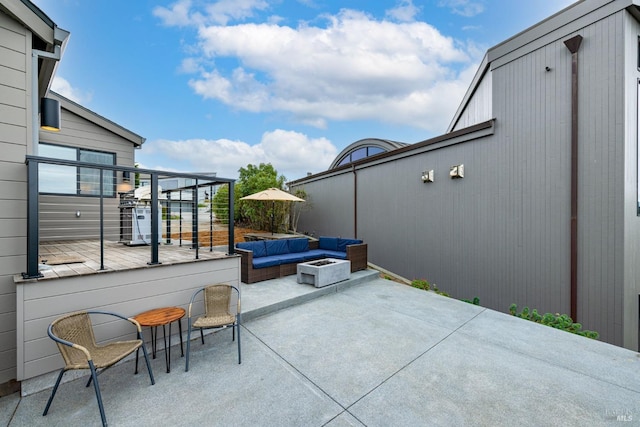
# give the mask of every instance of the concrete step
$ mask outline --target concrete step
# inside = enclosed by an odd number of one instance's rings
[[[338,283],[320,288],[316,288],[312,285],[296,283],[296,275],[249,284],[241,283],[242,313],[242,320],[247,321],[296,305],[301,304],[332,293],[336,293],[354,286],[362,284],[376,277],[380,272],[369,269],[363,271],[359,271],[351,274],[349,279]]]

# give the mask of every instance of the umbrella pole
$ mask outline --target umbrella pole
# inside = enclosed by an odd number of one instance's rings
[[[275,201],[272,201],[271,221],[272,235],[274,234],[274,217]]]

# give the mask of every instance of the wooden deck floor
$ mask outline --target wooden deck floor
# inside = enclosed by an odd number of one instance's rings
[[[44,279],[51,279],[63,277],[101,273],[105,271],[112,271],[143,268],[147,268],[151,258],[151,247],[147,245],[135,246],[127,246],[118,242],[104,241],[104,269],[101,269],[101,253],[99,240],[79,240],[77,241],[62,241],[42,242],[39,247],[39,262],[41,266],[40,272],[44,275]],[[196,250],[191,248],[190,242],[183,242],[183,246],[161,244],[158,251],[160,263],[164,265],[193,262],[227,257],[226,251],[212,251],[208,248],[198,248],[198,259],[196,259]]]

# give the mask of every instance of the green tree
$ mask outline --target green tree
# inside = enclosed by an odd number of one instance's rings
[[[218,220],[224,223],[228,223],[229,216],[228,207],[228,202],[229,186],[226,184],[219,187],[218,188],[212,200],[212,208],[217,220]],[[240,216],[239,205],[238,207],[240,194],[239,189],[239,184],[236,182],[234,186],[234,221],[237,222],[241,220]]]
[[[250,164],[245,168],[240,168],[238,183],[241,187],[242,192],[241,197],[245,196],[270,188],[274,188],[283,189],[286,179],[283,175],[278,176],[278,173],[274,167],[269,163],[266,164],[262,163],[258,166]]]
[[[282,224],[288,216],[289,208],[288,203],[279,202],[273,203],[261,201],[243,201],[239,198],[270,188],[284,189],[286,180],[283,175],[279,175],[276,169],[270,163],[257,165],[250,164],[239,169],[239,177],[234,186],[234,219],[236,223],[245,224],[250,227],[263,230],[271,230],[271,215],[273,210],[275,224]],[[213,207],[216,217],[223,221],[228,218],[228,186],[220,186],[213,199]]]
[[[288,207],[286,203],[280,202],[271,203],[262,201],[243,201],[241,199],[238,203],[238,214],[235,216],[238,221],[246,223],[249,227],[264,230],[271,230],[271,215],[274,215],[274,224],[282,224],[288,213]],[[279,175],[276,169],[269,163],[266,164],[262,163],[257,166],[250,163],[247,167],[239,169],[239,178],[236,185],[240,188],[236,192],[242,197],[270,188],[284,189],[286,179],[283,175]]]

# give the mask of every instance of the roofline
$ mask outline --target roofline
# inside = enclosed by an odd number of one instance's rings
[[[147,139],[139,135],[104,117],[53,91],[49,91],[49,97],[58,100],[63,108],[103,128],[128,140],[134,144],[138,149]]]
[[[55,24],[45,13],[29,0],[0,0],[0,8],[19,21],[46,43],[53,46],[55,43]]]
[[[559,38],[579,30],[593,21],[625,9],[629,10],[633,15],[636,11],[632,6],[640,6],[640,0],[580,0],[494,46],[488,49],[480,65],[447,130],[449,132],[454,129],[483,78],[488,71],[511,59],[524,55],[527,51],[535,49],[546,42],[550,37]],[[640,13],[636,13],[639,17]]]
[[[490,62],[523,47],[566,26],[566,34],[576,31],[595,20],[601,19],[601,14],[607,16],[629,7],[635,4],[638,5],[638,0],[580,0],[545,19],[520,32],[489,49],[488,53]],[[577,28],[569,28],[571,23],[579,24]],[[592,17],[585,22],[581,20],[590,14]]]
[[[446,133],[451,132],[457,124],[471,99],[475,93],[480,83],[483,79],[486,73],[489,68],[488,53],[485,54],[471,82],[471,83],[464,96],[447,129]]]
[[[447,133],[413,144],[409,144],[401,148],[367,157],[363,159],[341,166],[295,180],[287,182],[287,185],[301,185],[309,181],[325,176],[364,168],[388,161],[392,158],[403,154],[408,155],[418,154],[425,150],[441,147],[429,147],[433,144],[444,143],[442,147],[447,146],[480,138],[493,133],[495,118],[487,121],[470,126],[466,128]]]

